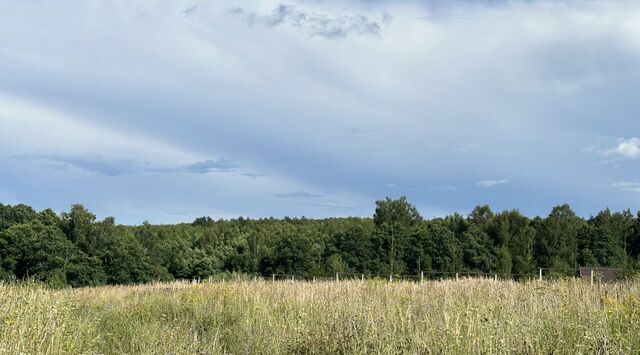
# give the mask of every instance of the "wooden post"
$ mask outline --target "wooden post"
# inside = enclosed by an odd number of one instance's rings
[[[317,277],[313,276],[312,280],[315,284],[316,280],[316,278]]]
[[[459,279],[459,273],[456,272],[455,277],[456,281],[460,280]]]
[[[393,281],[392,276],[392,274],[390,274],[389,277],[389,282],[392,282]]]
[[[420,276],[420,282],[422,283],[424,279],[424,273],[425,272],[421,271]]]
[[[364,282],[364,274],[361,274],[361,281]]]
[[[494,276],[494,281],[497,281],[497,273],[495,273]]]
[[[339,273],[336,273],[336,282],[340,281],[339,280]]]
[[[591,269],[590,274],[590,282],[593,287],[594,284],[594,273],[593,269]]]
[[[275,274],[272,274],[272,282],[275,282]]]
[[[542,268],[540,268],[539,271],[539,281],[542,281],[543,278],[542,273]]]

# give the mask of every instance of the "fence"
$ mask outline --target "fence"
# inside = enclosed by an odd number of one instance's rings
[[[582,267],[578,268],[539,268],[536,273],[520,274],[503,274],[496,272],[484,272],[462,271],[454,272],[432,271],[422,271],[416,275],[388,274],[360,273],[336,273],[332,275],[287,274],[273,274],[269,276],[240,274],[229,274],[227,278],[223,277],[210,278],[204,280],[196,279],[188,281],[195,283],[206,282],[222,282],[234,280],[253,281],[270,281],[309,282],[359,280],[375,280],[391,282],[419,282],[445,280],[458,280],[466,278],[482,278],[496,281],[501,280],[523,281],[542,280],[555,280],[565,278],[581,278],[587,280],[591,283],[613,281],[627,278],[640,273],[636,270],[596,267]]]
[[[567,268],[563,269],[555,268],[538,268],[537,273],[519,274],[503,274],[495,272],[490,273],[466,271],[453,272],[431,271],[423,271],[416,275],[386,274],[358,273],[337,273],[332,276],[320,276],[298,275],[275,274],[271,275],[271,281],[318,281],[373,280],[385,280],[390,282],[405,281],[419,282],[443,280],[457,280],[465,278],[482,278],[496,280],[530,281],[535,280],[555,280],[565,278],[581,278],[591,281],[589,283],[613,281],[627,278],[638,273],[638,271],[612,268],[580,267],[582,268]]]

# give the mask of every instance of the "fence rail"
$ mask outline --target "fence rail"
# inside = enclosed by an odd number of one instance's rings
[[[269,276],[255,275],[232,275],[228,278],[213,278],[202,280],[198,279],[186,280],[195,283],[235,280],[256,281],[270,281],[309,282],[358,280],[362,281],[369,280],[376,280],[392,282],[420,282],[443,280],[457,280],[467,278],[482,278],[496,281],[501,280],[526,281],[537,280],[553,280],[563,278],[581,278],[589,281],[592,285],[597,282],[603,282],[628,278],[630,276],[640,274],[640,270],[590,267],[572,269],[544,268],[538,268],[537,273],[521,274],[503,274],[496,272],[484,272],[462,271],[455,272],[445,271],[421,271],[418,275],[395,274],[355,273],[336,273],[332,275],[286,274],[273,274]],[[605,270],[607,274],[598,271]]]
[[[421,282],[425,281],[468,278],[484,278],[496,280],[504,280],[525,281],[537,279],[541,281],[544,280],[553,280],[563,278],[581,278],[590,280],[591,283],[621,279],[640,273],[640,270],[610,268],[588,267],[583,267],[579,268],[538,268],[537,273],[504,274],[496,272],[450,271],[423,271],[416,275],[388,274],[356,273],[336,273],[335,276],[313,277],[305,276],[283,275],[276,274],[271,276],[275,280],[289,278],[294,281],[298,276],[298,280],[307,280],[311,279],[312,281],[331,280],[337,281],[346,280],[366,280],[375,279],[392,281],[410,281]],[[606,273],[598,271],[603,269]],[[585,269],[589,272],[585,274]]]

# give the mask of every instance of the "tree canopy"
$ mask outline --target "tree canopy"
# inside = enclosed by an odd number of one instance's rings
[[[631,269],[640,267],[640,213],[635,215],[630,211],[614,212],[607,209],[587,219],[577,216],[568,205],[555,206],[547,217],[528,218],[515,210],[495,212],[487,205],[477,207],[467,216],[455,214],[442,218],[424,219],[405,197],[397,199],[388,198],[378,201],[372,218],[329,218],[325,219],[283,218],[215,220],[209,217],[198,217],[192,224],[119,226],[112,217],[100,220],[82,205],[72,205],[69,212],[58,214],[49,209],[39,212],[26,205],[0,205],[0,278],[7,280],[35,279],[55,286],[81,286],[140,283],[158,280],[205,278],[224,272],[236,272],[267,276],[273,273],[323,276],[337,273],[396,274],[417,274],[421,271],[446,272],[490,272],[514,278],[535,274],[537,267],[572,270],[579,266],[607,266]]]

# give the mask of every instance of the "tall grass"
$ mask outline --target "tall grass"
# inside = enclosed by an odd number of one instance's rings
[[[426,282],[422,284],[404,282],[358,281],[305,283],[294,282],[244,281],[203,284],[174,283],[150,285],[57,290],[47,289],[37,285],[0,285],[0,353],[94,353],[111,354],[134,353],[269,353],[632,353],[640,353],[640,283],[636,281],[592,286],[580,280],[520,283],[477,279],[463,279],[459,281]]]

